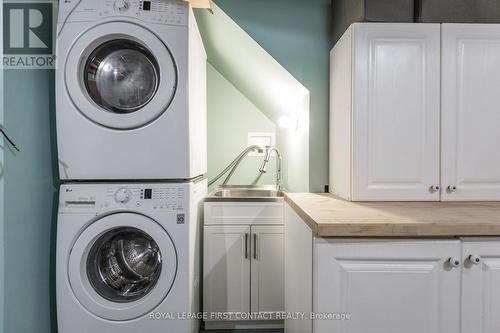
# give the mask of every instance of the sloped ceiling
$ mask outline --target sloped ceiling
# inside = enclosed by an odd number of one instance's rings
[[[209,63],[230,82],[273,122],[277,124],[283,115],[296,120],[296,127],[285,129],[279,129],[277,135],[277,144],[283,154],[284,170],[284,182],[288,190],[294,192],[309,192],[309,110],[310,106],[309,91],[299,82],[213,2],[213,14],[206,10],[195,10],[196,19],[203,39]]]
[[[309,91],[300,83],[213,2],[213,14],[206,10],[199,9],[195,10],[196,17],[206,49],[209,62],[267,116],[275,122],[283,115],[291,113],[303,113],[304,101],[308,101]]]

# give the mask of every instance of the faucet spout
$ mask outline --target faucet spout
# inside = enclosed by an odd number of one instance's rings
[[[266,154],[264,158],[263,162],[259,170],[262,174],[263,173],[267,172],[267,166],[269,162],[272,152],[276,153],[277,160],[276,173],[276,185],[278,190],[282,190],[282,183],[281,185],[282,177],[282,156],[280,152],[276,147],[272,146],[266,146]]]
[[[271,151],[270,147],[266,147],[266,151],[264,159],[261,166],[259,170],[261,173],[265,173],[267,172],[267,168],[269,161],[272,150]]]

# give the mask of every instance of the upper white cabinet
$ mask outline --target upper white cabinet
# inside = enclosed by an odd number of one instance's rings
[[[439,191],[433,189],[439,182],[440,56],[440,24],[353,24],[331,52],[331,96],[330,131],[331,135],[330,158],[330,184],[333,193],[351,200],[439,200]]]
[[[442,29],[442,168],[442,200],[500,200],[500,138],[500,25],[490,24],[443,24]]]
[[[331,52],[330,87],[330,187],[332,193],[353,201],[371,201],[500,200],[500,150],[495,148],[500,138],[500,25],[454,24],[400,24],[361,23],[352,25]]]

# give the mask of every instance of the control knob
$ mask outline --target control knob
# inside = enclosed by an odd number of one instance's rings
[[[127,189],[128,188],[120,188],[115,194],[115,200],[120,203],[125,203],[129,201],[130,197],[129,192]]]
[[[130,5],[129,1],[125,0],[115,0],[114,5],[113,5],[115,10],[120,11],[118,12],[123,12],[129,9]]]

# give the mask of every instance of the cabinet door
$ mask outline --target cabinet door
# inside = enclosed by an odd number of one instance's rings
[[[317,313],[350,315],[349,320],[313,320],[313,331],[317,333],[341,332],[346,333],[424,333],[457,333],[460,328],[460,268],[451,268],[446,261],[452,256],[461,257],[460,242],[455,240],[451,241],[374,240],[364,241],[323,240],[316,240],[313,285],[313,311]]]
[[[354,25],[353,126],[352,200],[357,201],[369,200],[426,201],[439,201],[439,191],[430,190],[432,185],[439,185],[440,131],[440,24],[359,23]]]
[[[211,312],[248,312],[250,308],[250,226],[205,226],[204,231],[204,283],[203,287],[204,301],[204,311]]]
[[[493,240],[473,240],[469,241],[465,240],[463,244],[463,252],[464,264],[462,280],[462,333],[498,333],[500,325],[500,239]],[[479,256],[481,262],[475,264],[468,259],[470,255]]]
[[[442,168],[443,200],[500,200],[500,150],[498,146],[500,139],[500,25],[460,24],[444,24],[442,30]]]
[[[251,281],[251,308],[252,312],[271,312],[284,311],[284,231],[283,226],[252,226],[252,246]]]

